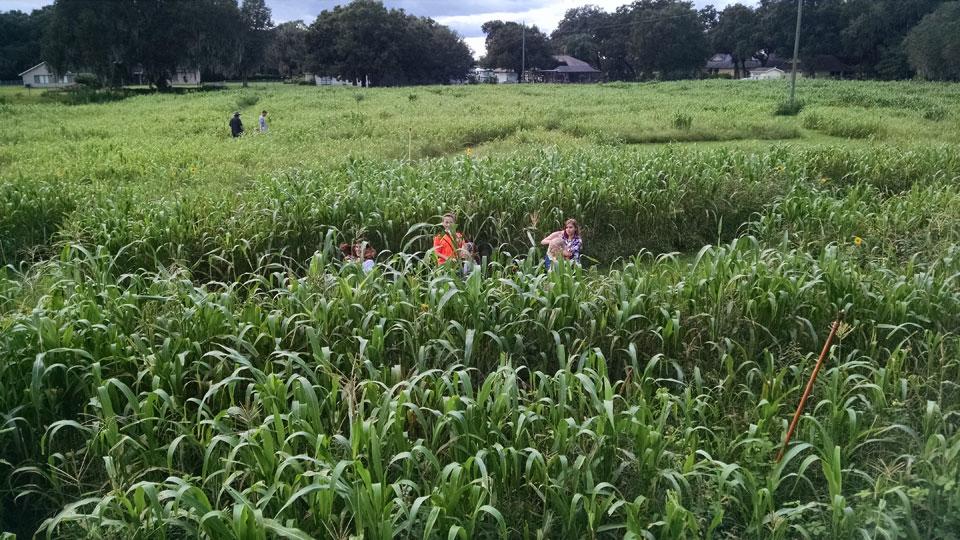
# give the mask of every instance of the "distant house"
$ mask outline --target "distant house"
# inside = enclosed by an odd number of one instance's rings
[[[495,79],[497,84],[513,84],[518,83],[519,79],[517,72],[512,70],[502,68],[492,69],[492,74]]]
[[[479,83],[484,84],[495,83],[497,79],[493,73],[493,70],[487,68],[475,67],[468,74],[468,81],[474,83]]]
[[[736,71],[732,55],[727,53],[716,53],[706,62],[705,71],[708,75],[719,76],[725,76],[734,77],[736,72]]]
[[[171,84],[175,85],[179,84],[186,85],[199,85],[201,82],[201,76],[199,68],[178,68],[174,74]]]
[[[552,58],[558,62],[558,66],[549,70],[535,69],[525,73],[525,79],[534,82],[557,83],[594,83],[602,80],[602,72],[594,68],[588,63],[568,55],[556,55]]]
[[[75,75],[69,71],[61,75],[57,73],[44,61],[33,67],[19,74],[25,87],[42,88],[54,88],[70,86],[75,84]]]
[[[314,81],[316,86],[343,86],[352,85],[352,83],[348,81],[344,81],[338,78],[339,77],[314,75]]]
[[[707,75],[735,77],[737,72],[734,60],[733,55],[728,53],[716,53],[708,59],[705,65],[704,70]],[[771,54],[765,58],[761,58],[753,57],[743,63],[740,75],[743,78],[750,77],[753,70],[763,68],[777,68],[784,71],[789,70],[789,63],[775,55]]]
[[[856,77],[856,69],[846,64],[833,55],[819,55],[811,57],[807,62],[801,57],[798,62],[798,69],[804,78],[820,79],[842,79]]]
[[[356,82],[347,80],[343,80],[335,76],[327,76],[315,75],[314,79],[316,86],[357,86]],[[370,86],[369,77],[365,79],[366,86]]]
[[[776,67],[757,67],[749,70],[749,80],[773,80],[784,79],[786,75],[786,72]]]
[[[179,85],[201,85],[201,73],[199,68],[195,68],[177,67],[171,78],[167,79],[168,84],[172,86]],[[142,85],[151,82],[144,79],[146,73],[142,66],[136,65],[133,70],[132,74],[138,84]]]

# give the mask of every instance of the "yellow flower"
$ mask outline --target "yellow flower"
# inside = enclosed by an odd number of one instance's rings
[[[829,180],[827,177],[823,176],[822,175],[819,179],[819,182],[822,184],[826,184]]]
[[[855,245],[859,247],[860,246],[862,245],[863,241],[863,239],[862,238],[858,236],[854,236],[854,238],[853,240]]]
[[[472,149],[471,147],[467,147],[466,150],[466,156],[468,157],[472,156]]]
[[[426,304],[421,304],[421,306],[420,306],[422,311],[425,312],[429,310],[429,306]]]

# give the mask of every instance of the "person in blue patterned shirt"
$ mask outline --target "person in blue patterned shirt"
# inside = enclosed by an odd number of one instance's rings
[[[583,244],[581,239],[579,226],[575,219],[566,219],[565,225],[563,230],[553,232],[541,241],[541,245],[562,247],[561,255],[564,259],[570,261],[574,264],[580,264],[580,258]],[[549,254],[545,259],[545,266],[549,269],[551,265]]]

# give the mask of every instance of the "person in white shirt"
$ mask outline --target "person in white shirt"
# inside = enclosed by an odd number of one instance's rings
[[[364,273],[368,273],[372,271],[376,265],[375,260],[377,252],[369,243],[363,242],[362,246],[363,248],[362,264],[361,266]],[[358,247],[358,253],[359,251],[359,246]]]
[[[268,129],[267,122],[266,123],[267,111],[263,110],[259,118],[259,129],[260,133],[267,133]]]

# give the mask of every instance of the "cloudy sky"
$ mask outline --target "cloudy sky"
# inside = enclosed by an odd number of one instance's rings
[[[629,0],[461,0],[457,1],[443,0],[384,0],[387,7],[400,8],[412,14],[431,17],[441,23],[449,26],[462,35],[478,57],[484,53],[484,37],[480,28],[483,22],[495,19],[518,22],[523,21],[548,33],[555,29],[566,10],[590,3],[611,12]],[[301,19],[310,24],[321,11],[349,2],[333,0],[266,0],[273,13],[274,22],[280,22]],[[53,0],[0,0],[0,11],[16,9],[27,11],[51,3]],[[698,7],[712,3],[719,9],[737,0],[693,0]],[[750,0],[739,0],[742,3],[754,3]]]

